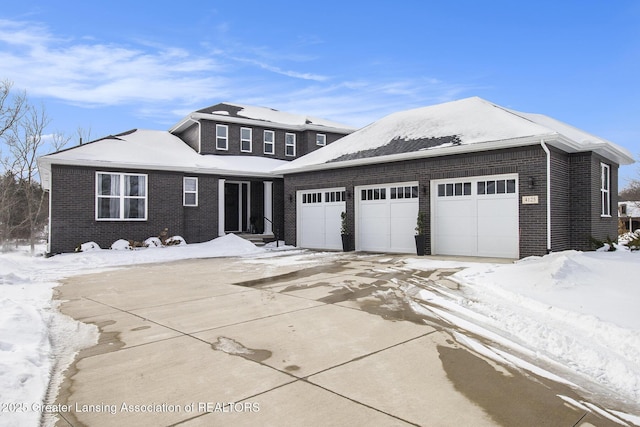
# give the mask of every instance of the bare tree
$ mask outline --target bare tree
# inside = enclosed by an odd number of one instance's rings
[[[13,95],[11,91],[13,84],[9,80],[0,81],[0,137],[12,127],[23,115],[26,105],[26,93],[23,92],[17,95]]]
[[[79,145],[83,145],[82,144],[90,141],[91,139],[91,126],[90,128],[86,129],[80,126],[78,126],[77,131],[76,129],[79,143]]]
[[[44,106],[37,108],[30,104],[24,103],[24,113],[20,119],[14,122],[4,135],[4,140],[11,154],[12,161],[8,162],[6,166],[10,167],[14,177],[18,182],[23,198],[24,210],[23,219],[20,225],[28,227],[31,250],[34,253],[35,239],[39,227],[44,221],[43,216],[46,216],[45,201],[46,194],[42,189],[38,181],[37,158],[41,153],[44,144],[43,133],[50,120],[46,113]]]
[[[18,198],[16,192],[14,168],[15,164],[11,154],[0,145],[0,171],[2,175],[0,177],[0,243],[4,243],[11,233],[12,216],[18,203]],[[4,80],[0,82],[0,142],[2,142],[4,135],[22,118],[26,105],[26,95],[24,92],[17,95],[12,94],[12,88],[13,84],[8,80]]]

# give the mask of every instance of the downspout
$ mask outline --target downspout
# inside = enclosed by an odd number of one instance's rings
[[[551,157],[550,152],[546,144],[542,138],[540,143],[542,148],[546,154],[546,203],[547,229],[547,253],[551,253],[551,244],[552,240],[551,229]]]

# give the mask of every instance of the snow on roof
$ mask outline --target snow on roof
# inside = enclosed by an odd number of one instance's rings
[[[625,206],[625,212],[620,215],[624,217],[634,217],[632,218],[640,217],[640,201],[624,201],[622,202],[618,202],[618,207]]]
[[[477,97],[460,100],[391,114],[321,149],[293,161],[276,170],[281,172],[338,167],[358,163],[372,163],[400,159],[432,156],[513,146],[539,144],[542,138],[547,142],[562,140],[562,148],[568,151],[584,151],[592,149],[611,150],[617,156],[616,160],[622,164],[633,163],[632,157],[628,151],[610,142],[543,115],[522,113],[507,109]]]
[[[135,130],[121,134],[111,136],[86,144],[41,157],[38,162],[43,181],[47,179],[51,164],[83,165],[104,168],[128,168],[181,171],[195,173],[223,173],[231,175],[256,176],[271,176],[270,172],[277,167],[283,165],[286,161],[261,157],[243,156],[202,155],[197,153],[179,138],[166,131],[146,130]]]
[[[219,104],[199,110],[195,113],[201,114],[197,117],[210,116],[224,116],[224,119],[233,118],[260,121],[296,128],[322,127],[331,128],[337,131],[345,131],[349,133],[357,129],[344,124],[320,118],[305,115],[295,114],[284,112],[271,108],[226,102]]]

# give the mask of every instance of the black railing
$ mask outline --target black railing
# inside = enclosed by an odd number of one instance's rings
[[[279,247],[279,229],[274,225],[273,221],[272,221],[266,217],[263,217],[263,219],[269,222],[272,226],[272,228],[274,232],[274,236],[276,240],[276,246]]]

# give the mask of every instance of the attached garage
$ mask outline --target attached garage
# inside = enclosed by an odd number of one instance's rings
[[[345,187],[339,188],[316,189],[297,192],[297,240],[300,247],[316,249],[342,250],[341,229],[341,213],[346,210],[345,201]]]
[[[432,254],[515,258],[519,256],[518,174],[510,174],[443,180],[432,180],[431,185],[431,206]]]
[[[356,250],[365,251],[407,253],[415,253],[415,231],[418,208],[419,195],[417,182],[388,183],[387,184],[355,187],[356,201]]]

